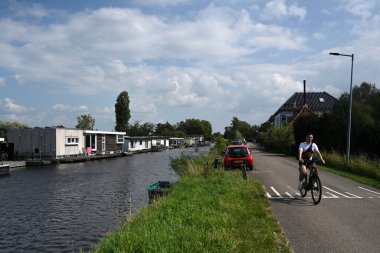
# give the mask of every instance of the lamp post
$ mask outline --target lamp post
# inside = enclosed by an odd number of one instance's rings
[[[350,161],[350,149],[351,131],[351,123],[352,105],[352,88],[353,70],[354,54],[349,55],[347,54],[334,53],[330,53],[330,55],[338,56],[342,56],[351,57],[351,73],[350,86],[349,105],[348,123],[347,142],[347,163],[351,162]]]

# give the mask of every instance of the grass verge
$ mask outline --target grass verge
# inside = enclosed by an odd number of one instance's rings
[[[379,161],[369,159],[363,155],[357,156],[352,156],[348,165],[344,156],[335,152],[327,152],[323,154],[325,161],[326,159],[327,166],[319,166],[331,172],[351,179],[361,183],[375,187],[380,189],[380,165]]]
[[[137,215],[133,217],[119,230],[108,234],[92,252],[227,252],[291,252],[288,242],[276,220],[271,216],[269,203],[260,184],[254,180],[244,180],[240,171],[228,171],[212,169],[209,162],[210,158],[195,158],[183,157],[172,161],[177,171],[181,170],[182,178],[173,186],[171,194],[144,209]]]

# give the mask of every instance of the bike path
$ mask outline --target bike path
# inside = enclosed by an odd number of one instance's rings
[[[282,226],[294,252],[377,252],[380,248],[380,212],[380,191],[371,187],[363,185],[346,178],[321,170],[319,174],[323,185],[322,200],[318,205],[314,205],[309,191],[304,199],[300,196],[297,188],[298,174],[298,163],[280,154],[267,153],[258,150],[254,150],[255,165],[254,170],[249,172],[249,176],[258,179],[263,185],[271,205],[273,214],[278,220]]]

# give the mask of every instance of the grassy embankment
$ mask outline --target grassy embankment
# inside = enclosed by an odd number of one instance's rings
[[[373,160],[369,159],[363,155],[359,156],[352,156],[349,164],[345,161],[345,157],[335,152],[324,152],[323,156],[326,162],[326,166],[319,166],[329,171],[352,179],[358,182],[372,186],[380,189],[380,161]]]
[[[170,194],[166,197],[152,204],[128,220],[120,229],[109,234],[97,245],[93,252],[232,252],[290,252],[289,246],[281,228],[275,219],[271,216],[269,203],[260,184],[252,179],[244,180],[240,171],[225,171],[221,169],[214,169],[212,165],[216,155],[210,155],[199,158],[191,157],[182,157],[172,161],[173,168],[181,175],[181,179],[175,183]]]

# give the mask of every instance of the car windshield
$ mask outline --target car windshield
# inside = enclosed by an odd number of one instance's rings
[[[248,150],[246,148],[242,147],[233,147],[229,148],[228,152],[229,156],[233,158],[244,157],[248,155]]]

